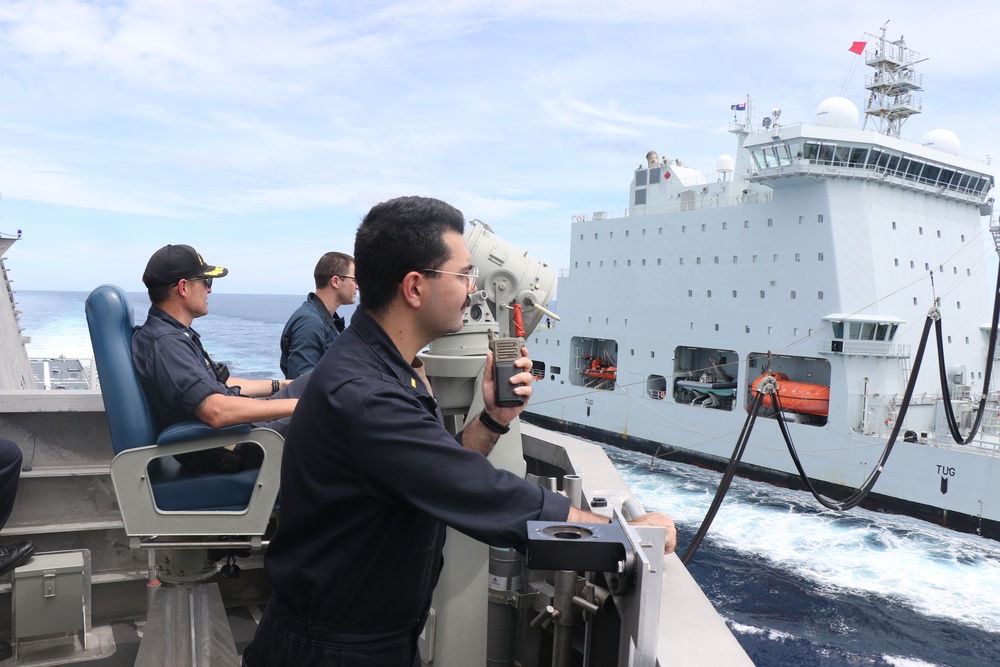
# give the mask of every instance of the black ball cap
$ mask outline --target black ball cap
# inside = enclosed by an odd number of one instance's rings
[[[202,277],[220,278],[228,275],[228,270],[223,267],[208,265],[197,251],[189,245],[166,245],[155,252],[149,260],[142,278],[144,284],[149,288],[174,284],[183,279]]]

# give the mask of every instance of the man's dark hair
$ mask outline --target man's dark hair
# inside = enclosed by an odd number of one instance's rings
[[[319,260],[314,270],[314,276],[316,288],[318,289],[328,286],[330,279],[334,276],[343,276],[354,261],[353,257],[344,253],[336,252],[326,252]]]
[[[148,296],[151,304],[158,305],[166,301],[171,291],[177,284],[172,285],[163,285],[147,288]]]
[[[355,273],[358,280],[362,306],[370,313],[379,314],[385,311],[393,299],[404,276],[409,272],[438,268],[450,259],[450,252],[442,237],[448,230],[463,234],[465,225],[463,213],[450,205],[437,199],[407,195],[375,205],[364,218],[357,231],[354,250],[356,261]]]

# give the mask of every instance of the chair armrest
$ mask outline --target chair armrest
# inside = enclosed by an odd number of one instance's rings
[[[111,475],[126,531],[129,536],[212,536],[263,535],[274,507],[279,490],[281,457],[284,439],[272,429],[256,428],[244,433],[226,433],[196,440],[128,449],[116,455],[111,464]],[[150,477],[148,465],[157,458],[239,444],[257,444],[263,451],[263,462],[259,470],[250,470],[231,475],[204,473],[198,476],[189,475],[187,481],[200,491],[222,484],[242,486],[249,501],[244,509],[234,510],[209,508],[177,511],[162,510],[155,504],[156,485]],[[232,502],[222,499],[217,505],[227,506]]]

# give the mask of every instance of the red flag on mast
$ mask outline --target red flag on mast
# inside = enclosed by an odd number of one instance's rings
[[[854,41],[852,45],[849,49],[849,51],[859,55],[863,53],[867,43],[866,41]]]

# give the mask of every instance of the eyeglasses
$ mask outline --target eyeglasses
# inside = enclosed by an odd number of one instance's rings
[[[211,290],[213,282],[213,277],[208,277],[199,276],[185,279],[189,282],[200,281],[205,282],[207,288]],[[179,283],[174,283],[175,285]]]
[[[342,279],[348,279],[353,281],[357,284],[357,280],[354,276],[346,275],[335,274],[337,278],[338,277]]]
[[[465,277],[468,283],[467,288],[470,293],[474,292],[476,290],[476,286],[479,275],[479,270],[477,266],[473,266],[469,271],[464,273],[454,272],[432,269],[425,269],[420,272],[427,272],[445,274],[460,276]]]

